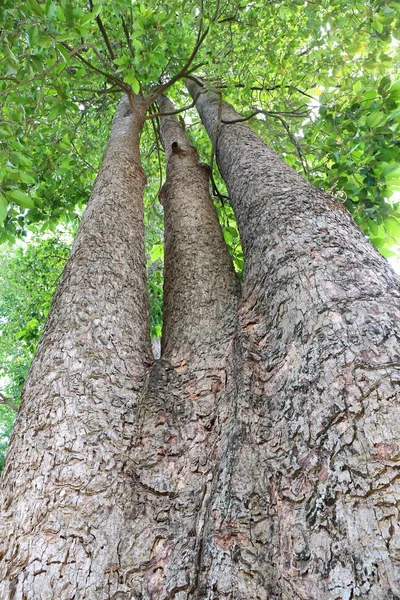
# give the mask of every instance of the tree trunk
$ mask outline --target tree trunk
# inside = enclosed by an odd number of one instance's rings
[[[279,159],[245,123],[225,124],[238,116],[214,94],[201,94],[196,103],[209,133],[215,137],[217,159],[230,192],[244,246],[246,267],[241,305],[237,313],[238,286],[209,195],[207,172],[174,116],[162,117],[162,132],[168,160],[166,185],[161,196],[165,211],[166,275],[162,358],[150,368],[151,350],[148,331],[142,204],[145,179],[140,163],[138,135],[146,107],[138,104],[134,115],[124,99],[117,112],[105,158],[25,387],[21,412],[14,432],[3,479],[0,598],[23,600],[194,600],[348,600],[359,597],[381,600],[398,599],[400,539],[397,516],[399,459],[399,283],[384,259],[373,249],[341,205],[314,188]],[[170,102],[160,99],[161,112],[171,112]],[[196,96],[200,90],[190,83],[190,91]]]
[[[118,576],[134,564],[132,551],[133,539],[129,520],[135,507],[131,478],[124,468],[134,432],[133,414],[151,357],[146,288],[142,198],[146,181],[139,154],[139,131],[143,121],[145,107],[138,104],[134,115],[125,97],[117,109],[103,163],[55,298],[48,321],[25,385],[21,409],[12,438],[3,475],[2,515],[0,549],[0,597],[6,600],[102,599],[126,597],[117,594],[127,589]]]
[[[226,507],[237,533],[227,538],[224,558],[214,553],[215,540],[222,537],[219,520],[211,510],[208,526],[208,545],[203,555],[208,589],[216,580],[217,598],[348,600],[355,597],[385,600],[400,598],[400,536],[398,519],[400,452],[400,361],[399,342],[400,338],[399,281],[385,259],[372,247],[343,206],[331,197],[316,189],[283,162],[246,123],[231,123],[239,118],[230,105],[222,104],[216,93],[205,93],[191,80],[188,85],[204,124],[215,143],[217,161],[228,188],[243,243],[245,262],[243,297],[239,311],[244,360],[240,410],[240,435],[229,449],[234,467],[230,483],[230,500]],[[222,587],[223,560],[232,564],[231,595]]]
[[[25,388],[23,406],[12,441],[4,481],[3,562],[2,597],[18,600],[109,600],[155,600],[214,597],[214,590],[205,591],[201,584],[206,525],[216,497],[229,486],[229,446],[236,431],[231,427],[237,407],[235,387],[237,364],[234,338],[236,331],[239,287],[208,190],[208,173],[174,116],[162,118],[162,133],[168,157],[167,182],[162,194],[165,211],[166,263],[165,314],[162,357],[148,370],[150,347],[148,337],[141,203],[144,181],[138,155],[139,122],[122,103],[116,117],[104,162],[75,244]],[[167,99],[161,99],[160,107],[171,108]]]
[[[198,154],[176,116],[161,117],[161,134],[167,158],[167,180],[161,194],[161,200],[164,207],[165,230],[165,265],[162,352],[163,357],[173,361],[179,361],[181,355],[187,357],[188,353],[195,352],[197,362],[204,346],[205,354],[210,354],[210,348],[221,343],[227,336],[231,338],[236,324],[236,310],[239,292],[239,287],[209,191],[209,167],[200,162]],[[166,96],[158,99],[161,113],[169,113],[175,109]]]
[[[161,193],[165,216],[165,282],[163,339],[161,360],[154,365],[138,419],[137,440],[130,456],[131,471],[137,494],[135,522],[135,549],[136,571],[131,574],[130,583],[134,598],[146,600],[185,599],[197,598],[199,593],[205,539],[204,534],[211,507],[210,501],[220,484],[220,468],[224,461],[232,409],[232,391],[227,384],[235,367],[232,358],[233,337],[236,331],[238,284],[209,193],[209,175],[176,118],[164,115],[161,120],[161,131],[167,156],[167,182]],[[171,112],[174,108],[165,97],[159,101],[161,112]]]

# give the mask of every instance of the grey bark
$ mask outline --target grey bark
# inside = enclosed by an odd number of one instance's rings
[[[161,200],[164,207],[165,263],[162,352],[163,357],[179,362],[182,357],[194,352],[198,356],[203,352],[210,352],[211,347],[223,343],[224,338],[231,337],[236,325],[236,310],[239,293],[239,286],[222,233],[209,191],[209,167],[201,163],[197,152],[175,115],[161,117],[161,134],[167,158],[167,179],[161,194]],[[168,98],[162,96],[158,102],[161,113],[171,112],[175,109]]]
[[[199,95],[199,86],[189,80],[188,85],[203,122],[214,142],[218,164],[228,188],[244,247],[245,271],[242,303],[239,310],[243,358],[242,400],[237,414],[239,434],[228,449],[233,467],[226,510],[230,525],[212,508],[207,526],[207,551],[203,554],[205,590],[215,588],[218,597],[272,600],[349,600],[354,597],[384,600],[400,598],[400,538],[398,509],[400,498],[400,391],[400,284],[386,260],[375,250],[340,203],[316,189],[281,160],[246,123],[233,123],[239,116],[213,92]],[[224,554],[214,552],[218,543],[226,548]],[[229,582],[226,586],[222,576],[229,571]]]
[[[116,117],[104,162],[61,284],[24,391],[23,407],[12,440],[3,481],[0,597],[15,600],[137,600],[204,598],[200,583],[211,499],[218,494],[232,432],[231,425],[236,404],[234,346],[239,288],[208,191],[208,174],[175,119],[163,120],[162,130],[167,150],[177,141],[179,153],[169,156],[167,184],[163,193],[166,216],[166,272],[172,280],[166,290],[166,322],[171,342],[164,341],[163,357],[150,367],[143,242],[142,201],[144,178],[139,162],[138,134],[143,114],[132,115],[123,103]]]
[[[102,599],[117,598],[127,588],[120,574],[134,565],[132,547],[135,541],[130,526],[131,513],[135,509],[131,477],[126,471],[126,462],[134,431],[133,414],[152,355],[149,337],[143,226],[143,193],[146,181],[139,154],[139,132],[144,116],[144,107],[138,104],[134,115],[125,97],[117,109],[104,159],[61,282],[55,296],[50,314],[24,389],[21,409],[13,434],[2,479],[0,553],[0,597],[5,600]]]
[[[235,367],[232,358],[233,339],[236,332],[238,285],[209,193],[208,174],[175,117],[162,117],[161,130],[167,154],[167,181],[162,193],[165,216],[165,295],[162,357],[151,370],[147,390],[137,416],[137,432],[130,456],[130,466],[137,497],[134,519],[136,570],[130,576],[132,598],[145,600],[190,599],[204,597],[200,583],[205,540],[205,529],[211,507],[211,500],[220,485],[220,469],[224,461],[232,416],[234,392],[226,382],[235,380],[230,375]],[[160,110],[170,112],[173,105],[164,97],[160,102]]]
[[[398,569],[400,549],[397,508],[399,499],[399,282],[383,258],[373,249],[340,204],[316,190],[280,160],[246,124],[221,124],[217,96],[200,94],[197,103],[202,119],[215,141],[217,160],[230,192],[244,246],[246,267],[242,301],[237,313],[237,284],[208,193],[208,177],[189,141],[174,118],[163,118],[162,130],[168,157],[168,179],[163,194],[166,222],[166,305],[163,356],[152,365],[148,332],[142,204],[145,179],[140,164],[138,136],[144,113],[143,105],[133,115],[123,101],[116,116],[104,161],[30,372],[3,479],[0,554],[0,598],[18,600],[109,600],[217,600],[349,600],[356,597],[383,600],[400,598]],[[231,106],[222,106],[222,120],[231,121],[237,117]]]

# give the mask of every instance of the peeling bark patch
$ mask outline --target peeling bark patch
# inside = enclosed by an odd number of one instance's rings
[[[233,533],[228,533],[223,536],[214,535],[214,539],[218,546],[226,550],[231,550],[233,545],[237,542],[241,542],[245,541],[245,536],[240,533],[231,532]]]

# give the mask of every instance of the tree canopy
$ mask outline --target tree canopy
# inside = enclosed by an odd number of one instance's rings
[[[213,160],[213,151],[184,86],[184,77],[197,77],[208,87],[218,90],[288,163],[304,173],[313,183],[339,198],[385,257],[395,256],[400,236],[400,166],[399,120],[400,112],[400,19],[397,1],[381,0],[280,1],[196,0],[147,1],[123,0],[1,1],[0,70],[0,94],[1,100],[0,145],[0,242],[11,244],[20,238],[30,247],[2,250],[7,273],[3,276],[0,303],[2,323],[1,348],[4,375],[8,368],[8,392],[15,401],[45,319],[56,282],[66,256],[69,241],[58,240],[60,230],[75,229],[99,167],[115,107],[122,92],[154,98],[141,137],[142,159],[148,178],[145,211],[152,335],[160,336],[162,292],[162,207],[156,198],[163,182],[165,161],[160,138],[156,94],[165,89],[184,117],[189,134],[204,161],[213,163],[212,187],[219,216],[238,273],[244,268],[239,236],[226,191]],[[3,407],[7,428],[11,417],[7,407]]]
[[[0,54],[0,93],[2,98],[1,149],[2,186],[0,204],[3,227],[1,241],[25,235],[28,230],[54,230],[58,223],[74,220],[87,199],[102,154],[115,104],[122,90],[148,96],[163,84],[181,107],[189,104],[181,79],[192,72],[217,89],[245,116],[253,115],[252,124],[289,163],[304,171],[313,182],[340,195],[363,229],[386,254],[398,235],[398,207],[392,196],[399,187],[399,147],[397,137],[400,106],[399,57],[400,20],[396,1],[378,0],[337,0],[326,2],[240,2],[236,0],[204,2],[177,0],[167,3],[151,0],[144,4],[130,0],[110,1],[13,2],[3,0]],[[155,203],[162,163],[156,119],[149,119],[142,135],[143,160],[149,176],[148,210]],[[195,119],[189,112],[190,132],[205,158],[211,151]],[[161,211],[154,206],[147,221],[160,227]],[[150,234],[151,244],[161,243]]]

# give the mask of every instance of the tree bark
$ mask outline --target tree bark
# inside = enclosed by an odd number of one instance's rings
[[[131,478],[126,471],[126,462],[134,431],[133,415],[148,367],[152,360],[148,321],[143,224],[143,195],[146,179],[140,163],[139,134],[146,108],[138,103],[134,114],[125,97],[117,109],[103,163],[53,303],[46,327],[24,388],[22,404],[12,438],[2,479],[0,555],[0,598],[17,600],[92,599],[125,598],[127,588],[120,574],[134,565],[132,549],[134,542],[130,525],[131,513],[135,509]]]
[[[212,347],[220,345],[227,336],[231,338],[236,326],[236,311],[239,294],[239,286],[222,233],[209,191],[209,167],[201,163],[198,154],[175,115],[161,117],[161,134],[167,158],[167,179],[161,194],[161,200],[164,207],[165,261],[162,356],[176,362],[194,352],[198,360],[202,351],[209,355]],[[173,112],[174,107],[167,97],[161,97],[158,102],[161,113]]]
[[[226,183],[239,226],[245,257],[243,297],[239,311],[243,358],[242,400],[238,415],[241,425],[239,438],[229,450],[234,467],[231,479],[229,514],[235,525],[235,536],[226,537],[224,560],[232,565],[230,577],[232,596],[222,586],[221,557],[212,553],[221,530],[212,510],[208,530],[208,546],[204,556],[206,588],[216,587],[219,598],[337,600],[356,598],[383,600],[400,598],[400,537],[398,511],[399,500],[400,434],[399,392],[400,374],[400,284],[386,260],[375,250],[340,203],[315,188],[281,160],[246,123],[231,123],[240,117],[213,92],[199,94],[200,87],[191,81],[187,84],[207,131],[214,141],[217,161]]]
[[[136,440],[130,455],[131,474],[137,494],[135,522],[135,549],[136,571],[131,574],[130,583],[134,598],[150,600],[173,598],[177,600],[200,598],[200,584],[206,529],[212,499],[221,483],[220,474],[230,431],[229,426],[234,408],[233,390],[229,387],[235,365],[232,359],[237,318],[238,284],[209,193],[209,175],[175,116],[161,117],[161,131],[167,155],[167,181],[161,195],[165,214],[165,281],[163,344],[161,360],[156,362],[151,373],[139,416]],[[160,102],[161,112],[171,112],[174,108],[165,97]]]

